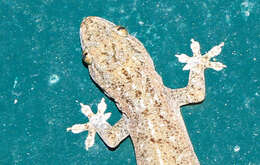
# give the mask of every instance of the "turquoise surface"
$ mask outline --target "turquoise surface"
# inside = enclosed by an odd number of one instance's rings
[[[95,145],[87,151],[83,148],[87,132],[79,134],[66,133],[66,128],[74,124],[87,122],[86,118],[80,112],[79,102],[91,105],[96,111],[96,105],[104,95],[94,84],[89,77],[88,71],[81,62],[81,51],[79,37],[79,27],[83,18],[87,16],[99,16],[124,26],[144,44],[154,61],[157,71],[161,75],[166,86],[173,88],[185,87],[188,80],[188,71],[181,71],[184,65],[178,62],[174,54],[181,53],[191,55],[190,42],[191,37],[200,42],[203,53],[224,40],[225,45],[221,54],[215,59],[226,64],[227,68],[219,72],[210,69],[206,71],[207,96],[205,101],[201,104],[182,107],[182,113],[195,150],[202,165],[260,165],[260,70],[259,58],[260,46],[260,5],[258,0],[241,0],[175,1],[167,0],[163,1],[101,0],[84,1],[80,0],[73,1],[59,0],[35,0],[31,1],[17,0],[1,0],[0,5],[0,104],[0,165],[7,165],[47,164],[90,165],[125,164],[136,165],[133,146],[129,138],[122,142],[119,147],[111,152],[97,135]],[[106,97],[108,105],[108,111],[113,112],[109,122],[113,124],[120,119],[120,114],[113,102]]]

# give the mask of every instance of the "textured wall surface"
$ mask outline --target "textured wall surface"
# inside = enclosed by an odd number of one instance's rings
[[[255,165],[260,164],[260,68],[259,60],[260,39],[260,4],[255,0],[212,1],[173,1],[169,0],[157,2],[150,0],[146,1],[118,0],[94,0],[90,1],[42,0],[27,1],[19,0],[1,0],[0,5],[0,133],[0,164],[6,165],[13,164],[19,165],[30,164],[85,164],[89,165],[100,164],[136,164],[132,144],[129,138],[122,142],[119,147],[112,151],[107,148],[97,135],[95,145],[86,152],[84,148],[84,140],[87,133],[75,135],[66,132],[66,128],[75,123],[86,123],[86,118],[79,113],[80,109],[79,102],[91,105],[95,111],[97,104],[104,95],[95,85],[90,78],[87,70],[81,62],[81,51],[79,37],[79,29],[80,23],[85,16],[99,16],[126,27],[131,34],[136,36],[144,44],[154,61],[156,69],[163,79],[165,85],[172,88],[184,87],[188,80],[188,71],[181,71],[184,65],[179,63],[174,54],[183,53],[191,56],[190,43],[191,37],[200,42],[203,53],[224,40],[225,45],[221,54],[217,59],[228,67],[219,72],[212,70],[207,70],[205,75],[207,88],[206,100],[201,104],[183,107],[182,112],[193,146],[202,165],[236,164],[243,165]],[[109,122],[113,124],[120,119],[121,115],[112,101],[106,98],[108,105],[108,111],[113,112]]]

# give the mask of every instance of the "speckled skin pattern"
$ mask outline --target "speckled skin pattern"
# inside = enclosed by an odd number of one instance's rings
[[[179,89],[170,89],[165,87],[160,76],[155,70],[153,62],[150,56],[140,41],[129,34],[125,28],[116,25],[104,19],[97,17],[87,17],[82,22],[80,29],[81,44],[83,52],[83,59],[88,65],[90,74],[95,83],[103,90],[107,96],[113,99],[119,109],[122,113],[122,118],[112,127],[106,120],[110,115],[101,119],[103,117],[97,117],[88,123],[81,125],[77,125],[67,129],[78,133],[87,129],[90,135],[97,132],[99,135],[108,146],[114,148],[123,140],[128,136],[130,136],[134,145],[136,160],[138,165],[164,165],[168,164],[175,165],[198,165],[199,162],[194,151],[180,111],[180,107],[185,104],[196,103],[203,101],[205,97],[205,88],[204,71],[207,67],[219,70],[226,66],[217,62],[210,62],[209,59],[219,54],[223,43],[210,50],[205,56],[201,56],[199,43],[192,39],[191,48],[193,52],[193,58],[186,55],[176,55],[180,62],[188,63],[183,70],[190,70],[189,82],[187,87]],[[94,115],[88,106],[82,104],[82,112],[91,119]],[[88,137],[85,143],[87,149],[94,144],[93,137]],[[99,105],[100,113],[104,113],[106,106],[103,99]]]

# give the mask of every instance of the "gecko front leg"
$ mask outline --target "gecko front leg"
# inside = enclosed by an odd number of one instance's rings
[[[127,126],[127,118],[124,114],[122,117],[114,126],[112,126],[106,121],[111,115],[111,113],[108,113],[104,114],[105,110],[106,110],[107,106],[104,100],[104,98],[103,97],[101,101],[98,105],[98,110],[96,114],[94,114],[89,106],[81,103],[81,111],[85,116],[89,118],[89,122],[84,124],[76,124],[69,128],[67,128],[67,131],[72,131],[72,133],[80,133],[84,131],[89,131],[88,135],[85,141],[85,147],[87,151],[89,147],[93,147],[96,131],[102,139],[109,147],[114,148],[124,139],[129,135],[128,129]]]
[[[178,102],[179,106],[180,106],[192,103],[197,103],[203,101],[205,98],[205,84],[204,71],[206,68],[210,68],[214,69],[218,71],[226,67],[226,66],[219,62],[211,62],[210,59],[220,54],[221,50],[221,49],[224,45],[224,43],[223,42],[216,46],[212,48],[209,52],[202,56],[200,52],[200,44],[196,41],[193,39],[191,39],[191,48],[193,53],[193,57],[190,57],[185,54],[177,55],[176,56],[181,63],[188,63],[184,66],[183,70],[190,70],[189,79],[189,81],[187,87],[178,89],[171,90],[171,97],[175,99]]]

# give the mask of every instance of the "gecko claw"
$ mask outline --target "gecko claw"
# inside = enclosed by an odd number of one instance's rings
[[[70,131],[75,134],[83,132],[87,130],[88,130],[86,126],[88,124],[77,124],[73,125],[73,126],[66,129],[68,133],[68,131]]]

